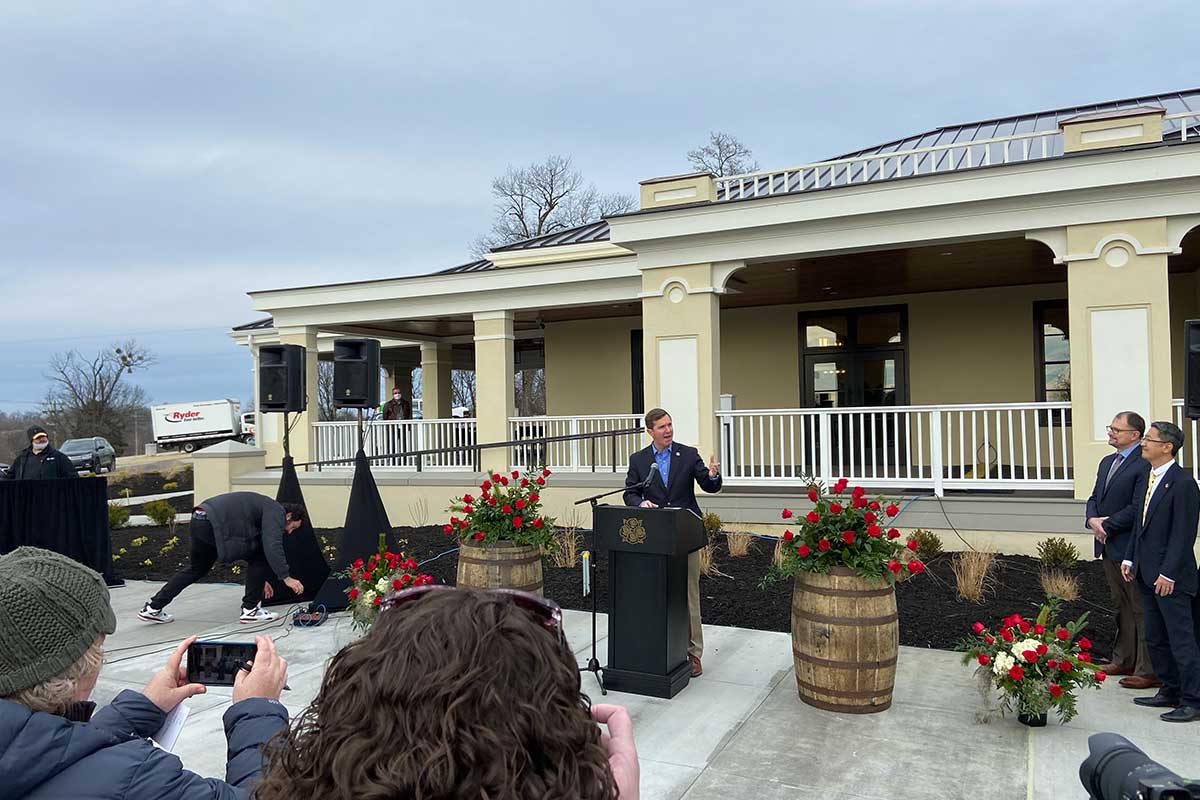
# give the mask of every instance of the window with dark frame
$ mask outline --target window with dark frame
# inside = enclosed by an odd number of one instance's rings
[[[1035,400],[1041,402],[1069,402],[1071,398],[1070,387],[1070,347],[1069,314],[1066,300],[1036,302],[1034,306],[1036,393]]]

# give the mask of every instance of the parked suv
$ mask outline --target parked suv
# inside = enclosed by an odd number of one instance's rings
[[[59,449],[70,458],[77,471],[89,470],[95,474],[99,474],[106,467],[110,472],[115,470],[116,462],[115,448],[103,437],[90,437],[66,440]]]

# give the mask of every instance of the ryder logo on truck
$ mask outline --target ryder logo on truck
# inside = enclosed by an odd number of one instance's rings
[[[202,417],[201,413],[197,411],[174,411],[164,416],[164,418],[167,422],[176,423],[191,421],[196,420]]]

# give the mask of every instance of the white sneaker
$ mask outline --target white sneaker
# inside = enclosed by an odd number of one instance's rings
[[[175,616],[160,609],[154,609],[148,602],[138,614],[138,618],[144,621],[158,623],[168,623],[173,622]]]
[[[242,609],[242,613],[238,621],[242,624],[250,624],[273,621],[278,618],[278,614],[273,612],[262,609],[261,604],[252,609]]]

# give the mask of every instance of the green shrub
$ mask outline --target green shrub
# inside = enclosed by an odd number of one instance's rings
[[[163,484],[162,489],[165,492],[170,492],[174,491],[178,489],[178,482],[171,481]]]
[[[912,533],[912,538],[915,538],[918,544],[917,554],[920,559],[927,562],[939,555],[943,553],[943,545],[939,537],[931,531],[923,529],[917,529]]]
[[[720,532],[723,523],[720,517],[715,512],[708,512],[704,514],[703,521],[704,526],[710,538]]]
[[[1038,556],[1042,566],[1047,568],[1070,569],[1075,567],[1080,557],[1078,549],[1064,538],[1060,537],[1049,537],[1038,544]]]
[[[123,527],[128,523],[131,513],[127,507],[113,503],[108,503],[108,524],[110,529],[115,530]]]
[[[171,504],[163,500],[146,502],[143,507],[145,515],[157,526],[166,526],[173,522],[177,512]]]

